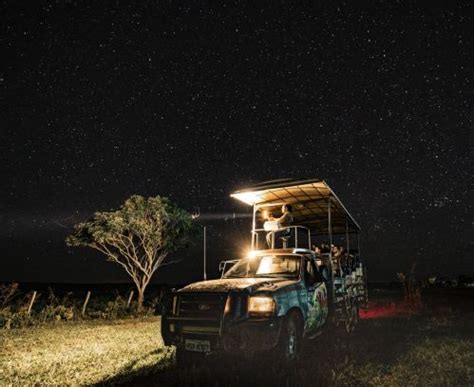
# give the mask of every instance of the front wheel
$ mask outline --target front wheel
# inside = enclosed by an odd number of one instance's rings
[[[297,360],[301,352],[302,346],[302,334],[303,334],[299,316],[295,313],[291,313],[284,320],[280,337],[279,346],[279,355],[281,362],[285,365],[290,365],[294,364]]]

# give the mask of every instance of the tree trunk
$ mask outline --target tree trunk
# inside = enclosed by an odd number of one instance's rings
[[[144,295],[144,290],[145,289],[137,287],[138,292],[137,307],[138,312],[142,312],[143,311]]]

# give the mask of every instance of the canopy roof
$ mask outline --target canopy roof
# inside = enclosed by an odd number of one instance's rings
[[[263,207],[270,208],[280,206],[283,204],[290,204],[294,207],[292,212],[294,219],[293,224],[305,226],[318,233],[328,234],[328,218],[329,202],[331,207],[331,214],[332,234],[346,233],[346,221],[349,234],[359,232],[360,227],[336,195],[325,181],[314,179],[281,179],[257,184],[235,192],[231,196],[249,205],[255,205],[257,209]]]

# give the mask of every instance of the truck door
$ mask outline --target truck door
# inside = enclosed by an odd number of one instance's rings
[[[319,272],[313,260],[306,260],[305,265],[305,283],[307,291],[308,313],[308,317],[306,323],[305,330],[311,333],[316,330],[324,324],[327,318],[328,314],[327,289],[322,276]]]

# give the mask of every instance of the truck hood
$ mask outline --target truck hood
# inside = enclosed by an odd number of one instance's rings
[[[251,293],[258,290],[261,291],[274,291],[281,288],[295,283],[297,281],[283,278],[230,278],[228,279],[218,279],[193,283],[179,290],[181,292],[225,292],[235,290],[243,291],[245,290]]]

